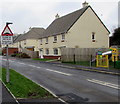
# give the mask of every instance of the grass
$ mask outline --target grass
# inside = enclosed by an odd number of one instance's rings
[[[88,61],[82,61],[78,62],[74,62],[76,63],[72,62],[61,62],[64,63],[77,65],[86,66],[90,67],[90,62]],[[116,68],[114,68],[114,62],[110,61],[109,63],[109,67],[110,69],[119,70]],[[92,67],[96,67],[96,62],[92,62],[92,66],[91,64]],[[120,68],[119,67],[119,69],[120,69]]]
[[[16,98],[52,98],[53,96],[47,91],[35,83],[28,79],[22,75],[11,69],[10,70],[10,81],[8,84],[6,81],[6,69],[2,68],[0,68],[1,71],[2,69],[2,80],[13,94]]]
[[[37,58],[33,58],[33,60],[44,61],[49,61],[53,59],[43,59]]]
[[[88,61],[81,61],[79,62],[74,62],[76,63],[72,62],[61,62],[63,63],[72,64],[85,66],[90,66],[90,62]],[[94,63],[93,61],[92,66],[95,66],[95,62]]]

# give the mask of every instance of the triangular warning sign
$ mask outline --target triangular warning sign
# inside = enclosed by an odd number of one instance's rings
[[[6,25],[1,35],[4,36],[13,36],[13,34],[11,30],[8,25]]]

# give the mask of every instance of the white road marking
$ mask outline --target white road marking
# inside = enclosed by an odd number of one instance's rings
[[[102,81],[93,79],[87,79],[87,81],[91,82],[102,85],[116,89],[120,89],[120,86],[116,84],[114,84],[107,82]]]
[[[38,67],[36,65],[36,68],[38,68],[38,69],[42,67]]]
[[[27,65],[35,68],[39,68],[38,69],[42,67],[38,67],[33,65]]]
[[[26,65],[25,63],[18,62],[19,64]]]
[[[37,67],[33,65],[29,65],[27,66],[35,67],[35,68]]]
[[[61,71],[50,70],[52,69],[45,69],[52,72],[54,72],[65,75],[70,76],[72,76],[72,74],[60,72]]]

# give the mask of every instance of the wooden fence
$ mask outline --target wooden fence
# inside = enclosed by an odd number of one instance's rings
[[[61,51],[61,61],[64,62],[72,62],[77,61],[75,62],[84,61],[89,61],[95,59],[96,53],[96,52],[100,51],[105,52],[110,50],[107,48],[99,48],[101,49],[95,48],[62,48]]]

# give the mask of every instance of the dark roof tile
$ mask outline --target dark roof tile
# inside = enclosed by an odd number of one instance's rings
[[[40,38],[44,37],[53,36],[51,35],[56,35],[64,33],[66,33],[73,25],[79,18],[86,10],[86,9],[90,6],[86,7],[71,13],[59,18],[54,20],[43,33],[42,37]]]

